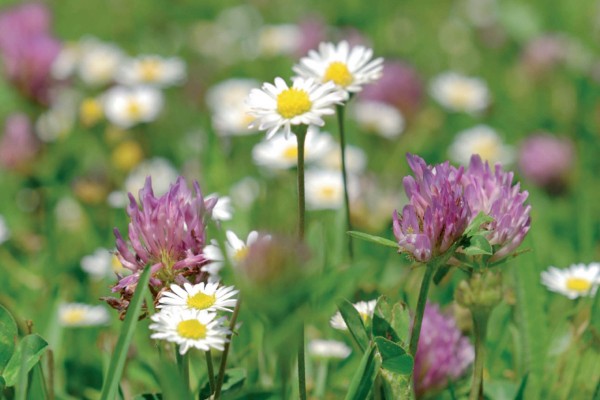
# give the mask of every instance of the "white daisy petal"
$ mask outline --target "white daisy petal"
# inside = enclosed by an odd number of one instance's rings
[[[553,267],[549,267],[549,269],[541,273],[541,282],[550,290],[562,294],[571,299],[588,296],[594,296],[600,283],[600,264],[596,263],[592,263],[588,265],[582,264],[571,265],[568,269],[560,269]]]

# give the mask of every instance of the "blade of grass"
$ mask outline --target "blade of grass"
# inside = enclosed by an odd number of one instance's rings
[[[115,350],[112,357],[102,389],[101,400],[111,400],[116,398],[118,387],[123,370],[128,349],[136,327],[142,304],[144,297],[144,293],[147,289],[150,276],[150,268],[148,265],[143,272],[140,277],[135,291],[127,312]]]

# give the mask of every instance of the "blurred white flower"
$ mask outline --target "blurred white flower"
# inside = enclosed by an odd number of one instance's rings
[[[166,58],[156,55],[142,55],[135,58],[128,59],[121,64],[116,72],[115,80],[120,84],[131,86],[145,84],[160,87],[166,87],[178,84],[185,80],[186,76],[186,68],[184,63],[181,59],[173,57],[171,58]]]
[[[0,216],[0,245],[9,239],[11,234],[6,222],[5,218],[1,215]]]
[[[346,165],[347,173],[359,174],[365,170],[367,163],[367,157],[364,151],[358,147],[350,145],[346,145],[345,151]],[[333,146],[328,153],[321,158],[317,160],[317,164],[322,167],[328,169],[341,170],[341,150],[339,146]]]
[[[293,135],[287,139],[283,133],[278,133],[268,140],[264,140],[256,145],[253,149],[252,153],[254,162],[258,165],[274,169],[285,169],[297,166],[298,148],[297,136]],[[330,134],[312,128],[308,130],[306,137],[304,149],[305,150],[304,159],[306,163],[317,161],[332,151],[336,144]]]
[[[433,98],[445,108],[451,111],[455,111],[471,113],[477,113],[487,108],[490,103],[490,96],[487,85],[482,79],[464,76],[454,72],[445,72],[435,77],[432,81],[430,87],[430,92]]]
[[[124,129],[127,129],[139,123],[155,121],[163,106],[163,97],[161,92],[157,89],[145,86],[141,86],[129,88],[121,86],[117,86],[108,90],[103,96],[104,109],[107,119],[112,123]]]
[[[110,321],[110,316],[106,308],[99,305],[95,306],[81,303],[63,303],[59,305],[58,314],[58,320],[59,324],[65,327],[78,327],[104,325]]]
[[[91,37],[84,37],[79,44],[79,51],[78,74],[81,80],[86,84],[92,86],[99,86],[109,83],[114,80],[116,72],[124,58],[124,54],[120,48],[114,44],[102,42],[95,38]]]
[[[279,25],[265,25],[259,30],[258,37],[258,48],[260,54],[266,56],[289,55],[294,53],[298,48],[302,39],[302,33],[297,25],[289,24],[283,24]]]
[[[59,54],[53,62],[51,69],[51,74],[55,79],[62,80],[66,79],[72,76],[77,69],[81,55],[81,49],[79,43],[73,42],[68,42],[63,45]]]
[[[212,219],[215,221],[227,221],[232,219],[233,215],[233,208],[230,197],[226,196],[220,196],[216,193],[208,195],[205,199],[207,201],[217,197],[217,201],[212,210]]]
[[[363,301],[353,304],[354,307],[358,312],[362,319],[365,324],[369,322],[372,319],[377,301],[378,300],[371,300],[367,302]],[[339,311],[330,319],[330,324],[334,329],[343,330],[347,330],[348,328]]]
[[[248,135],[256,132],[256,130],[248,128],[248,125],[255,119],[248,114],[249,108],[246,101],[251,89],[260,87],[258,81],[247,79],[233,78],[221,82],[213,86],[207,91],[205,99],[206,103],[212,114],[212,124],[216,132],[221,136],[242,135]]]
[[[268,235],[261,235],[256,231],[252,231],[249,233],[245,242],[238,237],[234,232],[228,230],[226,233],[226,239],[225,246],[228,257],[234,268],[235,267],[239,266],[244,260],[247,255],[248,248],[259,239],[267,239],[271,237]],[[218,274],[224,264],[224,259],[222,251],[217,242],[213,240],[210,244],[205,247],[204,252],[207,259],[212,262],[201,269],[208,273],[213,279],[218,278]]]
[[[80,262],[81,268],[93,278],[99,280],[107,277],[112,278],[116,278],[116,273],[123,274],[129,271],[123,267],[114,253],[104,248],[97,248],[93,253],[83,257]]]
[[[452,160],[463,165],[468,165],[473,154],[477,154],[481,156],[482,160],[487,161],[492,165],[499,163],[504,165],[512,163],[515,157],[514,147],[504,144],[501,138],[495,130],[486,125],[478,125],[474,127],[458,133],[449,148],[449,155]]]
[[[310,169],[305,172],[305,186],[306,204],[307,208],[312,210],[327,209],[336,209],[342,206],[344,201],[344,190],[342,176],[340,171],[332,170]],[[348,177],[348,189],[350,197],[356,191],[357,187],[356,179],[351,173]]]
[[[348,357],[351,352],[351,348],[344,343],[339,341],[333,340],[329,340],[315,339],[308,342],[308,353],[316,358],[331,358],[344,359]]]
[[[403,131],[405,123],[402,115],[398,109],[383,102],[371,101],[360,101],[356,103],[352,109],[354,119],[356,120],[360,128],[368,132],[372,132],[388,139],[393,139],[398,137]]]
[[[52,96],[50,108],[39,116],[35,124],[36,135],[44,142],[52,142],[62,137],[66,136],[73,130],[77,118],[77,114],[80,101],[80,94],[72,90],[60,90]]]
[[[565,269],[559,269],[551,266],[548,270],[541,273],[541,282],[550,290],[559,293],[571,299],[588,296],[593,297],[597,290],[600,283],[600,263],[592,263],[588,265],[582,264],[575,264]]]

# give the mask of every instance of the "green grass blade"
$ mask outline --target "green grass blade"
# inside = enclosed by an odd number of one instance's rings
[[[144,293],[147,289],[150,276],[150,267],[146,267],[140,278],[127,312],[115,350],[112,357],[102,389],[101,400],[112,400],[116,398],[119,382],[122,374],[129,345],[134,334],[144,297]]]
[[[365,352],[362,358],[359,366],[350,384],[345,400],[359,400],[366,399],[373,386],[374,382],[379,370],[381,363],[380,359],[377,355],[375,344],[374,346],[373,342]]]

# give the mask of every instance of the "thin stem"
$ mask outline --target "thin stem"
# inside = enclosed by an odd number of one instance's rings
[[[186,386],[186,388],[190,388],[189,379],[189,353],[182,355],[179,352],[177,348],[175,350],[177,363],[180,375],[181,375],[182,379]]]
[[[304,239],[305,225],[305,188],[304,165],[305,142],[307,127],[302,125],[295,133],[297,137],[297,177],[298,199],[298,235],[301,241]]]
[[[483,399],[482,392],[483,394],[483,374],[485,355],[485,343],[487,331],[487,327],[489,316],[489,311],[485,310],[472,310],[472,315],[474,327],[475,343],[475,360],[471,390],[469,400],[476,400]]]
[[[301,400],[307,400],[306,383],[305,367],[304,334],[304,325],[302,325],[300,335],[298,353],[298,371],[299,391],[299,395]]]
[[[215,388],[214,400],[219,400],[222,386],[224,381],[225,370],[232,337],[236,322],[239,312],[241,302],[241,298],[239,296],[230,321],[229,330],[232,332],[228,334],[227,338],[227,342],[225,343],[216,383]]]
[[[417,307],[412,330],[410,340],[410,347],[409,345],[410,354],[415,357],[418,345],[423,317],[429,288],[434,270],[436,269],[434,263],[431,262],[427,263],[425,272],[421,286],[418,299]]]
[[[319,367],[318,367],[315,392],[315,397],[318,399],[323,399],[325,395],[328,373],[328,359],[323,359],[320,363]]]
[[[337,105],[336,108],[339,132],[340,136],[341,165],[344,190],[344,198],[345,208],[347,227],[347,231],[352,231],[351,216],[349,200],[347,179],[345,143],[344,114],[344,105]],[[352,260],[354,252],[353,249],[353,237],[346,234],[348,242],[348,249],[350,260]]]
[[[208,376],[210,389],[211,394],[215,392],[215,380],[214,371],[211,352],[210,349],[206,351],[205,350],[205,355],[206,359]]]

